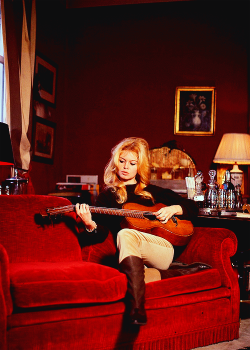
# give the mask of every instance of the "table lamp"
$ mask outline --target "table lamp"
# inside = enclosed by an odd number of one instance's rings
[[[14,161],[12,148],[9,130],[9,128],[7,124],[0,122],[0,165],[14,165]]]
[[[238,165],[245,165],[250,164],[250,135],[243,133],[227,133],[223,135],[213,161],[214,163],[227,164],[234,164],[231,171],[232,181],[234,177],[234,185],[239,184],[241,187],[243,180],[243,171],[239,169]]]
[[[13,172],[14,161],[12,148],[10,136],[9,129],[8,125],[0,122],[0,166],[3,165],[10,165],[12,166],[12,170]],[[28,180],[29,179],[18,176],[18,169],[14,169],[14,176],[9,178],[5,179],[4,183],[5,189],[5,193],[8,194],[16,195],[21,194],[26,194],[27,190],[27,186]]]

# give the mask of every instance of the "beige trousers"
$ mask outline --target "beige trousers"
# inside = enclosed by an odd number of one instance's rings
[[[137,256],[141,258],[146,266],[146,267],[164,270],[168,268],[171,263],[173,259],[174,253],[174,249],[171,243],[164,239],[160,237],[149,234],[132,229],[123,229],[118,232],[117,239],[117,245],[119,252],[119,263],[124,259],[129,256]],[[160,274],[158,270],[158,277],[153,277],[154,280],[160,279]],[[149,275],[150,271],[146,269],[146,271]]]

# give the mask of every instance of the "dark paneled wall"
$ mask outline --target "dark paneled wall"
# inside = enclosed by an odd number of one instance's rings
[[[44,193],[52,191],[57,181],[65,181],[65,174],[98,174],[101,182],[104,167],[108,160],[111,147],[122,138],[130,136],[139,136],[147,139],[151,147],[161,146],[164,142],[175,139],[180,147],[185,149],[195,160],[198,168],[207,174],[223,133],[228,132],[248,132],[248,122],[247,50],[249,43],[248,24],[249,20],[248,1],[234,1],[220,2],[212,1],[192,2],[183,2],[122,6],[67,10],[55,16],[51,23],[39,22],[37,46],[59,64],[57,104],[56,109],[52,111],[52,120],[57,123],[56,145],[54,165],[46,165],[32,162],[32,179],[37,192]],[[199,86],[215,86],[217,91],[216,131],[214,136],[174,136],[174,109],[175,87],[184,85]]]

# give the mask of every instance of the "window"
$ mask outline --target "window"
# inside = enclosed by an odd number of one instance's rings
[[[5,122],[5,114],[6,116],[5,109],[5,90],[4,63],[4,58],[3,41],[2,30],[2,26],[1,7],[0,10],[0,122]]]

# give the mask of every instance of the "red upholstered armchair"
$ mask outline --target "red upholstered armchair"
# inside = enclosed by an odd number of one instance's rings
[[[59,349],[142,349],[188,349],[237,338],[239,331],[239,290],[237,276],[231,267],[230,258],[235,253],[237,246],[236,236],[230,231],[225,229],[196,228],[191,240],[179,259],[182,263],[203,262],[213,267],[189,275],[174,277],[146,284],[146,306],[149,324],[140,328],[132,328],[124,322],[125,305],[124,301],[127,285],[126,276],[113,267],[101,265],[103,256],[115,254],[115,248],[111,235],[102,242],[92,246],[80,243],[84,241],[76,229],[74,213],[51,225],[41,225],[34,220],[34,215],[47,207],[61,206],[70,204],[66,199],[46,196],[0,196],[0,349]]]

